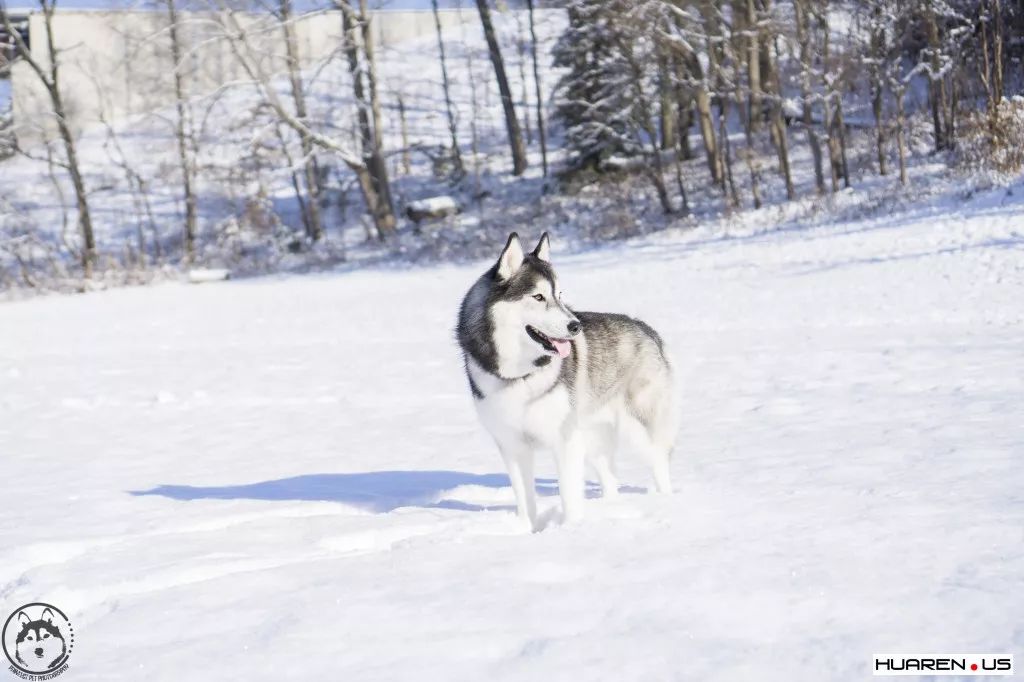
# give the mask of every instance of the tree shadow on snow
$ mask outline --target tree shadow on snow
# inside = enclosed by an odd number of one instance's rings
[[[312,474],[247,484],[216,486],[161,485],[149,490],[129,491],[134,496],[155,495],[181,501],[209,499],[231,500],[238,499],[273,501],[321,501],[341,503],[375,513],[385,513],[401,507],[413,507],[475,511],[514,510],[512,491],[508,490],[509,504],[488,505],[469,502],[448,496],[461,486],[476,486],[494,489],[511,488],[506,474],[475,474],[463,472],[434,470],[430,471],[381,471],[354,473]],[[553,479],[536,479],[536,489],[540,496],[558,495],[557,481]],[[587,482],[587,498],[600,496],[599,486],[591,482]],[[643,492],[640,488],[622,487],[621,492]]]

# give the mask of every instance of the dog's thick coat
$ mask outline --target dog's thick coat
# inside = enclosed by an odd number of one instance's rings
[[[671,369],[660,336],[647,324],[623,315],[572,311],[562,303],[558,280],[550,262],[550,244],[546,233],[532,253],[525,254],[517,235],[512,233],[496,264],[480,277],[465,296],[459,314],[457,337],[464,356],[467,375],[479,418],[495,440],[505,462],[516,497],[518,514],[538,529],[534,482],[534,451],[549,449],[556,458],[564,520],[571,521],[581,518],[584,493],[584,461],[588,455],[598,474],[605,497],[618,493],[612,462],[615,451],[621,448],[635,449],[649,461],[658,491],[670,492],[669,460],[676,432]]]

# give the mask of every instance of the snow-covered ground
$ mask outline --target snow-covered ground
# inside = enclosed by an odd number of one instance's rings
[[[585,522],[527,535],[514,523],[512,495],[493,444],[477,424],[451,332],[459,298],[484,265],[427,269],[379,269],[190,286],[175,284],[0,305],[0,612],[39,599],[66,610],[76,630],[69,680],[343,679],[348,680],[858,680],[869,676],[871,655],[886,652],[1024,652],[1024,256],[1024,207],[1020,187],[983,194],[961,204],[937,201],[877,218],[810,227],[666,233],[573,254],[555,253],[567,299],[580,308],[632,312],[661,329],[674,354],[684,394],[673,497],[648,496],[643,466],[626,456],[620,468],[627,494],[613,504],[590,498]],[[545,456],[540,467],[542,503],[557,505],[551,462]]]

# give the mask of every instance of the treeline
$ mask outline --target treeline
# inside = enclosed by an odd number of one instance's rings
[[[967,140],[975,153],[999,155],[1007,151],[1007,126],[1020,125],[1021,108],[1006,104],[1007,87],[1019,92],[1024,50],[1024,3],[998,0],[868,0],[864,2],[831,3],[826,0],[731,0],[572,0],[568,3],[569,27],[555,48],[555,62],[569,70],[561,83],[558,110],[574,170],[614,168],[622,157],[640,157],[665,213],[688,212],[686,186],[678,162],[698,154],[707,161],[707,182],[717,186],[730,205],[740,205],[739,176],[754,206],[761,206],[768,157],[787,198],[793,199],[796,192],[790,160],[793,145],[806,144],[812,155],[816,192],[834,192],[852,182],[848,156],[849,104],[869,104],[870,118],[856,123],[873,129],[877,173],[893,173],[891,158],[895,156],[899,181],[907,184],[907,96],[913,87],[924,88],[932,123],[934,151],[948,150]],[[734,146],[729,134],[735,125],[742,128],[743,144]],[[1012,153],[1002,159],[1007,171],[1020,164]],[[701,150],[690,149],[691,130],[699,135]],[[676,192],[672,192],[671,164],[675,164]]]
[[[493,0],[466,3],[482,28],[490,79],[474,82],[472,57],[452,56],[461,48],[443,30],[438,0],[433,1],[439,73],[434,137],[445,144],[429,148],[409,141],[403,92],[382,89],[368,0],[335,0],[311,13],[334,13],[342,27],[332,56],[347,74],[344,109],[326,109],[312,82],[320,71],[303,64],[297,30],[311,10],[280,0],[241,12],[236,0],[152,0],[162,24],[145,36],[145,50],[159,53],[167,65],[161,87],[174,93],[159,116],[172,129],[175,161],[158,183],[172,187],[182,208],[175,240],[162,240],[152,210],[154,179],[135,169],[107,120],[112,158],[137,207],[138,237],[125,261],[190,265],[199,260],[204,235],[200,185],[217,181],[200,160],[215,144],[195,100],[205,94],[194,68],[209,44],[224,44],[237,71],[231,85],[246,84],[258,97],[244,124],[266,132],[241,164],[286,172],[301,226],[287,228],[287,250],[301,251],[320,242],[333,224],[328,212],[332,177],[355,189],[370,236],[390,240],[402,221],[392,175],[416,152],[431,156],[439,193],[451,188],[482,197],[477,162],[481,139],[475,90],[496,86],[505,136],[500,145],[509,173],[519,177],[529,168],[531,148],[540,154],[540,173],[548,176],[550,147],[557,147],[560,178],[633,170],[647,178],[665,214],[689,214],[694,190],[711,191],[726,207],[760,206],[769,199],[835,192],[853,183],[851,130],[870,132],[874,171],[907,184],[909,118],[928,115],[933,149],[969,163],[1013,172],[1024,162],[1024,105],[1008,98],[1021,89],[1024,48],[1024,0],[874,0],[841,3],[824,0],[570,0],[545,6],[565,14],[565,29],[552,50],[538,42],[533,0],[518,8],[519,43],[510,46],[495,28]],[[55,0],[38,0],[45,44],[29,47],[0,2],[0,23],[9,42],[4,51],[30,68],[47,103],[49,142],[40,149],[9,149],[44,162],[60,202],[71,206],[75,230],[62,230],[58,247],[72,256],[86,279],[93,275],[101,249],[94,224],[95,189],[82,169],[78,135],[67,115],[65,53],[54,40]],[[27,227],[0,242],[31,285],[29,261],[43,244]],[[473,115],[459,109],[449,75],[464,68],[469,73]],[[280,225],[261,189],[245,203],[253,222]],[[796,150],[806,151],[813,171],[813,186],[793,169]],[[542,82],[551,60],[562,74],[558,82]],[[11,119],[0,117],[0,136],[12,129]]]

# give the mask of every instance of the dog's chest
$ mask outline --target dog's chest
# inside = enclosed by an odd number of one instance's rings
[[[480,420],[489,431],[496,436],[517,436],[532,440],[547,440],[556,432],[570,415],[572,408],[568,387],[559,380],[557,367],[549,371],[539,372],[524,379],[510,382],[472,375],[485,396],[475,401]]]

